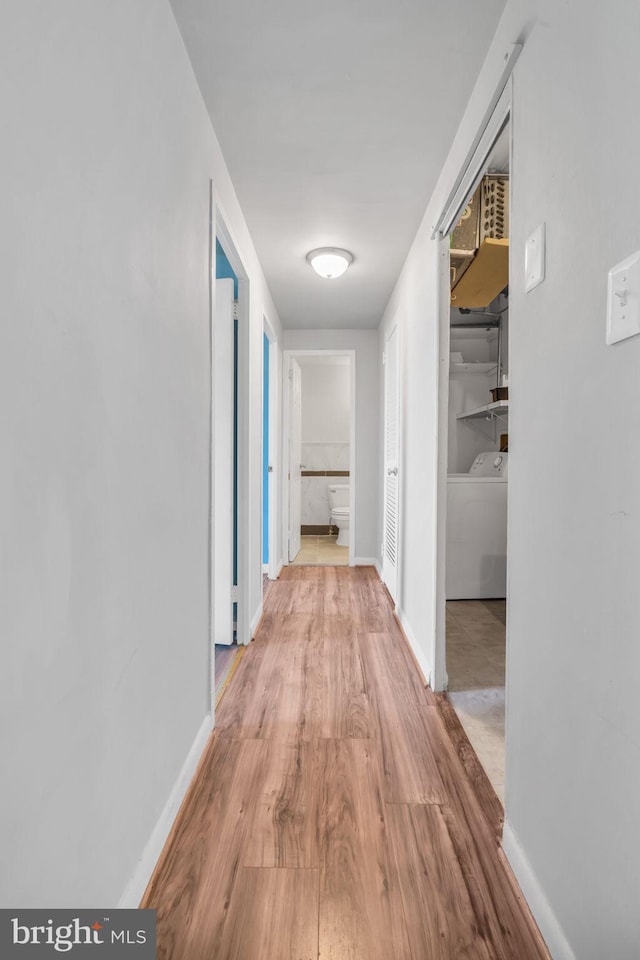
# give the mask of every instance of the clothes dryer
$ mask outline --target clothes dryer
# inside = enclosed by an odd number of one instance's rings
[[[507,478],[508,454],[492,451],[478,454],[467,474],[453,474],[448,476],[447,549],[446,560],[446,599],[473,599],[504,598],[506,594],[507,522]]]

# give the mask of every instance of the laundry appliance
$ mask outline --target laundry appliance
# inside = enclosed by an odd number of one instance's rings
[[[507,519],[507,476],[508,454],[491,451],[477,455],[468,473],[448,475],[448,484],[446,575],[445,587],[447,600],[501,598],[506,597]]]

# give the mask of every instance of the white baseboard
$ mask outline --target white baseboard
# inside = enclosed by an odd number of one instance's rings
[[[202,754],[211,733],[211,718],[208,713],[203,721],[163,810],[151,834],[150,838],[118,903],[118,908],[137,908],[141,900],[161,853]]]
[[[275,580],[279,577],[284,565],[283,559],[278,562],[279,563],[273,565],[274,572],[272,576],[272,565],[270,564],[263,568],[263,573],[267,574],[270,581]]]
[[[396,604],[396,614],[409,643],[419,667],[423,675],[423,679],[428,685],[432,686],[432,666],[429,662],[424,654],[420,649],[410,624],[401,608]]]
[[[379,566],[378,562],[376,558],[371,558],[355,557],[350,565],[357,566],[375,566],[379,573]]]
[[[253,638],[263,614],[263,604],[261,601],[250,623],[250,637]]]
[[[509,821],[505,820],[503,831],[502,848],[549,950],[553,960],[576,960],[575,955],[532,867]]]

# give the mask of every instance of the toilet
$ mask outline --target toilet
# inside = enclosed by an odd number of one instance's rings
[[[350,488],[348,484],[332,484],[328,486],[329,507],[331,512],[330,519],[330,525],[338,527],[338,532],[337,545],[345,546],[349,546],[350,508]]]

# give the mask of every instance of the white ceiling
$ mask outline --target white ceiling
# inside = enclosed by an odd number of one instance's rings
[[[432,192],[506,0],[323,0],[170,0],[283,325],[306,328],[377,327]],[[325,245],[344,247],[353,253],[355,261],[343,277],[329,281],[318,277],[304,259],[309,249]]]

